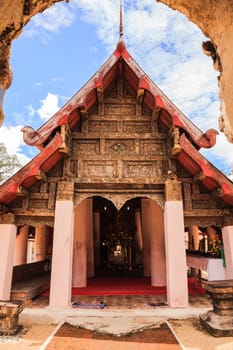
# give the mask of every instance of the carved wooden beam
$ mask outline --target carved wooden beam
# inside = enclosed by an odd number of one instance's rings
[[[101,85],[99,88],[98,86],[96,90],[97,94],[98,103],[100,103],[100,104],[104,102],[104,99],[103,88]]]
[[[171,156],[175,158],[176,157],[181,153],[182,149],[179,139],[180,135],[180,131],[178,127],[174,126],[173,126],[170,131],[171,145],[172,145],[171,152]]]
[[[142,103],[145,91],[143,88],[138,88],[137,93],[137,104],[140,104],[141,106]]]
[[[152,114],[152,120],[156,122],[158,119],[160,115],[162,108],[161,108],[157,106],[153,109]]]
[[[83,119],[87,119],[88,117],[88,112],[86,106],[87,105],[82,105],[80,108],[80,112],[81,116]]]
[[[104,98],[103,87],[101,86],[99,87],[97,87],[96,92],[97,92],[98,108],[98,113],[99,115],[103,115],[104,113]]]
[[[184,216],[191,217],[199,217],[197,216],[204,217],[217,217],[222,216],[220,217],[231,216],[232,218],[232,210],[224,209],[195,209],[191,210],[184,210]]]
[[[211,195],[216,198],[222,198],[224,196],[224,192],[222,188],[220,187],[219,186],[216,190],[211,192]]]
[[[69,125],[63,125],[62,124],[61,129],[62,142],[59,148],[59,152],[63,154],[64,155],[68,155],[70,150],[71,138],[71,132],[68,126]]]
[[[45,182],[47,181],[47,177],[45,173],[40,169],[39,168],[38,174],[34,177],[39,181],[41,180]]]
[[[199,182],[205,180],[206,178],[205,174],[201,171],[201,172],[197,174],[193,177],[193,181],[195,182]]]
[[[16,196],[23,197],[28,195],[28,191],[21,185],[19,186],[18,187],[16,191]]]

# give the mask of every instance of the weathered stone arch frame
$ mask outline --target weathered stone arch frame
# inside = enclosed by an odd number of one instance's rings
[[[201,0],[154,0],[169,6],[172,10],[177,10],[185,15],[191,21],[197,25],[210,40],[203,48],[205,53],[213,58],[215,69],[220,70],[219,81],[219,95],[221,103],[221,109],[219,119],[219,128],[226,136],[229,141],[233,143],[233,103],[232,99],[233,91],[233,73],[230,62],[232,61],[233,47],[231,44],[233,36],[233,2],[229,0],[222,1],[218,0],[207,0],[204,2]],[[69,0],[16,0],[12,2],[11,0],[2,0],[1,4],[0,23],[0,125],[4,118],[2,107],[4,94],[5,90],[9,88],[12,80],[12,73],[9,66],[11,43],[15,39],[22,33],[24,27],[30,20],[35,15],[43,11],[58,2],[64,1],[69,2]]]

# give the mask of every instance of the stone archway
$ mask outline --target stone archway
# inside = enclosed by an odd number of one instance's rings
[[[232,101],[233,87],[232,70],[230,65],[232,54],[233,20],[232,22],[233,12],[233,5],[231,0],[221,1],[223,2],[208,0],[203,6],[203,1],[199,0],[156,0],[178,11],[185,15],[202,30],[203,33],[211,39],[211,43],[205,47],[205,52],[213,58],[215,65],[220,72],[219,83],[221,106],[221,114],[219,120],[219,129],[224,132],[229,141],[233,143],[233,128]],[[23,28],[35,14],[42,12],[57,2],[63,1],[62,0],[30,1],[21,1],[16,4],[9,0],[3,0],[1,5],[0,24],[0,123],[4,117],[2,109],[4,91],[11,85],[12,75],[9,66],[11,43],[15,39],[22,33]]]

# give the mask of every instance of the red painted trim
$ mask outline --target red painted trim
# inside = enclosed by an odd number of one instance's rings
[[[62,143],[62,139],[61,134],[57,133],[47,146],[35,157],[7,181],[4,184],[0,185],[0,203],[4,203],[6,204],[10,202],[16,198],[17,194],[17,190],[22,186],[28,188],[32,183],[36,182],[36,177],[39,173],[40,168],[43,172],[45,170],[43,166],[48,159],[52,159],[52,157],[56,156],[56,152],[58,152],[59,148]],[[29,186],[25,186],[27,182],[30,178],[34,179],[29,181],[30,185]],[[51,165],[50,169],[54,165],[51,160]],[[46,171],[49,171],[48,167],[46,167]]]
[[[196,169],[197,170],[193,171],[194,167],[190,168],[189,169],[193,175],[198,175],[199,169],[204,175],[202,182],[209,190],[214,191],[220,187],[222,193],[221,198],[227,203],[233,205],[233,183],[223,174],[206,159],[201,154],[191,143],[187,138],[183,132],[180,138],[180,144],[182,148],[181,154],[184,152],[189,157],[190,161],[196,164]],[[182,155],[177,158],[181,163],[181,164],[187,168],[187,162],[184,164]]]

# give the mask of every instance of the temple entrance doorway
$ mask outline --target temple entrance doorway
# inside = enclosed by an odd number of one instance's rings
[[[139,277],[143,276],[143,258],[142,260],[143,249],[141,223],[141,199],[139,198],[129,199],[119,211],[110,200],[100,197],[93,197],[94,221],[94,241],[95,275],[101,277],[127,276],[128,277]],[[95,215],[99,216],[98,229],[95,223]]]
[[[138,197],[128,198],[120,207],[114,204],[121,202],[122,197],[111,197],[94,196],[87,197],[76,206],[74,218],[74,248],[72,282],[72,287],[79,288],[89,286],[93,283],[103,286],[111,282],[111,285],[118,284],[120,279],[126,283],[135,281],[136,290],[138,290],[141,282],[145,281],[147,286],[160,287],[166,286],[166,276],[165,243],[163,210],[159,204],[151,198],[145,197]]]

